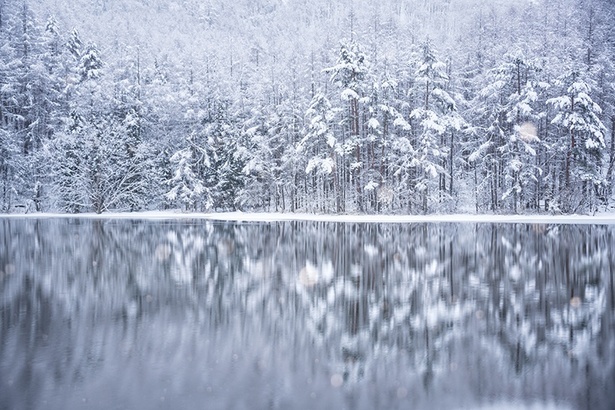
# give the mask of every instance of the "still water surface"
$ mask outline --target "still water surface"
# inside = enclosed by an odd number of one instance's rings
[[[261,408],[414,409],[526,408],[615,409],[615,226],[456,224],[346,224],[315,222],[231,223],[200,221],[130,221],[59,219],[24,220],[0,219],[0,409],[248,409]]]

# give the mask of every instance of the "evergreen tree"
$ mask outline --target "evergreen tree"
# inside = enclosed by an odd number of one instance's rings
[[[245,125],[247,127],[242,133],[237,154],[240,161],[245,164],[242,171],[246,179],[246,182],[238,197],[238,204],[249,209],[257,209],[261,207],[270,211],[275,188],[275,170],[271,160],[275,146],[275,142],[268,130],[268,125],[265,118],[259,117],[251,118]]]
[[[187,138],[188,147],[182,149],[176,152],[170,159],[171,163],[175,164],[175,171],[172,179],[167,182],[171,188],[165,195],[168,200],[182,205],[184,210],[195,211],[200,208],[206,210],[212,207],[211,196],[201,180],[197,176],[195,169],[200,161],[209,161],[204,157],[198,158],[201,151],[198,147],[194,146],[193,135]],[[208,167],[209,162],[205,163]]]
[[[475,98],[474,113],[478,118],[483,138],[481,144],[470,156],[470,160],[477,166],[481,166],[481,173],[488,181],[483,188],[488,190],[487,202],[489,209],[496,210],[504,208],[517,213],[521,203],[537,202],[535,196],[538,179],[542,174],[542,170],[536,163],[536,148],[540,141],[536,125],[544,114],[537,107],[538,101],[549,86],[530,78],[535,69],[532,62],[528,61],[521,55],[508,55],[503,63],[488,72],[486,78],[487,84]],[[477,159],[483,157],[481,163],[477,165]]]
[[[405,96],[400,91],[398,81],[386,70],[374,84],[368,109],[369,117],[367,122],[368,134],[368,157],[369,177],[366,186],[372,185],[372,203],[374,210],[379,211],[392,207],[394,181],[391,175],[393,161],[393,144],[396,139],[395,121],[400,121],[409,126],[402,118],[399,110],[404,103]],[[400,129],[401,134],[405,131]]]
[[[447,164],[452,146],[452,140],[455,132],[459,132],[465,124],[457,112],[455,101],[445,89],[450,78],[446,72],[446,65],[436,57],[436,52],[428,41],[421,48],[421,56],[416,73],[416,89],[413,95],[420,97],[421,105],[411,111],[409,118],[416,140],[415,146],[418,164],[415,186],[416,190],[422,199],[421,203],[422,212],[427,212],[430,208],[429,204],[443,202],[445,198],[450,201],[450,193],[447,189],[447,180],[452,180],[452,173],[448,174]]]
[[[331,81],[335,83],[341,91],[340,95],[343,101],[347,101],[347,113],[342,119],[343,130],[341,141],[345,155],[346,162],[342,175],[342,179],[351,181],[354,186],[354,201],[359,210],[363,210],[364,206],[363,196],[362,171],[364,167],[362,147],[364,144],[362,130],[360,103],[364,96],[365,82],[368,75],[368,65],[366,56],[356,41],[350,41],[341,44],[338,58],[335,65],[324,70],[326,72],[331,73]]]
[[[211,174],[208,179],[208,185],[212,187],[211,191],[212,193],[214,208],[229,211],[237,209],[238,204],[237,201],[239,194],[245,187],[245,177],[243,171],[245,164],[239,153],[237,133],[232,125],[222,123],[215,126],[216,129],[212,131],[212,136],[214,141],[211,147],[212,152],[210,156],[214,158],[214,162],[211,168]]]
[[[102,61],[99,56],[99,52],[95,44],[91,43],[86,48],[82,56],[81,55],[77,69],[81,79],[81,81],[96,79],[100,76],[100,71],[102,67]]]
[[[83,50],[83,44],[77,30],[73,29],[71,32],[69,39],[67,43],[67,48],[69,52],[72,56],[75,61],[79,61],[81,58]]]
[[[315,204],[322,207],[320,211],[334,209],[338,212],[343,212],[344,206],[340,190],[340,175],[338,171],[339,164],[343,163],[338,159],[345,154],[342,145],[337,141],[332,128],[338,112],[331,104],[324,94],[318,93],[313,97],[306,114],[306,126],[305,135],[299,143],[297,150],[307,163],[305,167],[306,185],[312,188],[316,199]],[[333,207],[328,204],[327,197],[333,197]],[[312,179],[312,183],[307,183],[308,179]],[[310,178],[312,173],[316,178]]]
[[[563,95],[547,100],[548,104],[554,109],[555,116],[551,122],[561,130],[561,139],[560,162],[563,167],[560,194],[560,201],[564,210],[569,212],[586,211],[595,211],[598,205],[597,199],[602,199],[604,179],[602,173],[602,163],[604,150],[606,146],[604,137],[606,129],[599,117],[603,110],[591,99],[591,89],[589,85],[576,70],[559,79],[557,86]]]

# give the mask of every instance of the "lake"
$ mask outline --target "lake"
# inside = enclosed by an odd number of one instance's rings
[[[40,219],[0,219],[0,409],[167,409],[194,408],[251,409],[331,408],[342,409],[471,409],[518,408],[615,409],[615,225],[565,225],[468,223],[382,224],[318,222],[248,222]]]

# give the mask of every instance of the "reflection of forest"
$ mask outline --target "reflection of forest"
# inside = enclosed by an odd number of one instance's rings
[[[151,366],[169,366],[169,359],[182,370],[188,357],[204,353],[198,340],[211,339],[216,351],[208,360],[237,356],[238,348],[260,357],[255,366],[265,369],[278,352],[286,352],[291,363],[316,362],[330,374],[339,374],[349,390],[356,384],[386,379],[396,397],[427,395],[430,390],[455,392],[453,385],[465,384],[473,397],[571,398],[577,407],[608,408],[615,400],[608,383],[615,378],[615,333],[614,227],[596,226],[453,224],[385,225],[294,222],[263,224],[57,220],[4,220],[0,222],[0,388],[7,391],[0,408],[29,399],[31,408],[50,385],[79,383],[111,362],[135,357]]]

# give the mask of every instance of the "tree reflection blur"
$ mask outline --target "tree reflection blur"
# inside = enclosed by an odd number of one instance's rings
[[[135,407],[152,408],[194,407],[206,400],[214,407],[303,408],[307,407],[398,408],[467,407],[501,402],[577,408],[612,408],[615,403],[612,383],[615,378],[615,341],[614,228],[610,226],[455,224],[343,224],[319,222],[252,223],[49,220],[0,220],[0,408],[83,408]]]

